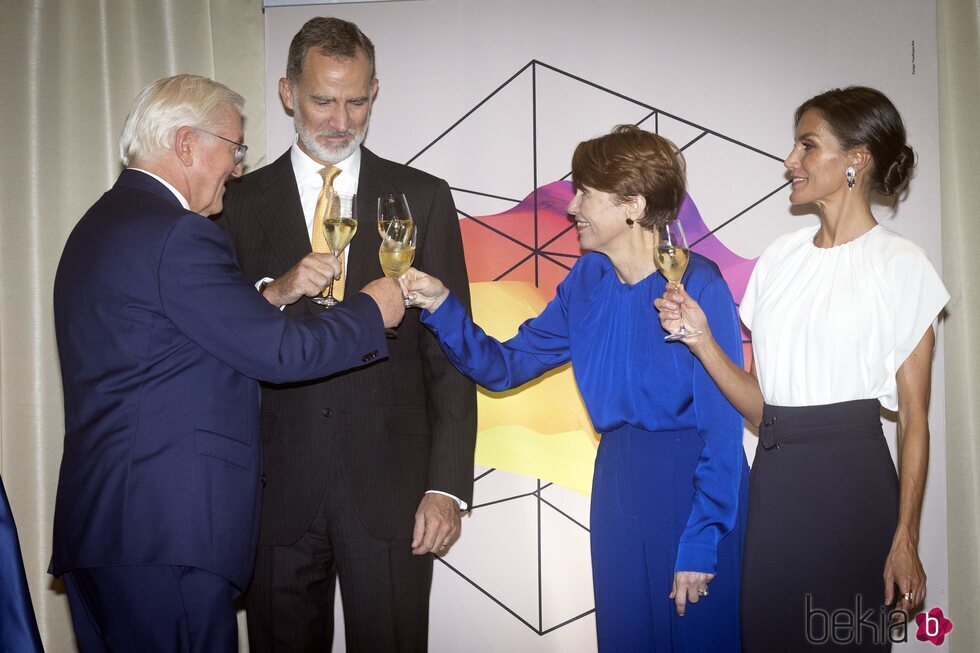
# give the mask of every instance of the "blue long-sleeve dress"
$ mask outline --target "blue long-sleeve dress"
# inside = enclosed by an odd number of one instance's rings
[[[698,651],[740,651],[738,590],[746,507],[748,471],[742,447],[742,420],[686,346],[664,342],[653,300],[664,293],[665,279],[657,272],[630,286],[620,281],[606,255],[591,253],[582,256],[557,289],[556,296],[539,316],[525,322],[514,337],[502,343],[484,334],[452,295],[433,313],[424,312],[422,321],[437,337],[452,363],[472,380],[494,391],[516,387],[569,360],[595,429],[602,434],[593,481],[590,528],[599,650],[675,652]],[[703,307],[716,340],[734,362],[743,361],[738,319],[731,295],[714,262],[692,253],[684,287]],[[679,618],[670,595],[675,570],[716,573],[706,597]]]

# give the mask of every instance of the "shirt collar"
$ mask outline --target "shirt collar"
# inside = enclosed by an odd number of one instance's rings
[[[317,184],[321,184],[319,172],[325,166],[311,157],[298,146],[298,136],[291,147],[290,154],[292,164],[297,183],[301,186],[313,179]],[[338,182],[344,182],[345,186],[356,188],[361,161],[361,149],[359,146],[349,157],[333,165],[342,171],[335,182],[334,186],[343,192],[348,192],[342,189]]]
[[[129,169],[143,173],[157,180],[173,193],[185,210],[190,210],[189,203],[187,199],[171,184],[161,177],[144,169],[134,167],[130,167]]]

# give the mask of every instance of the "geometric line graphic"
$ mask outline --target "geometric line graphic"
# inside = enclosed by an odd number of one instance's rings
[[[632,123],[671,139],[686,157],[689,194],[679,215],[693,249],[717,262],[739,303],[755,260],[736,255],[720,238],[770,205],[769,201],[786,186],[782,158],[726,134],[535,59],[530,61],[494,88],[407,161],[448,180],[456,201],[471,284],[506,282],[526,285],[539,294],[538,309],[553,296],[556,287],[581,254],[574,229],[564,210],[573,193],[568,163],[576,143],[609,131],[614,124]],[[549,588],[556,581],[590,585],[587,499],[568,489],[576,485],[511,467],[481,462],[481,448],[489,441],[484,419],[498,402],[520,401],[521,393],[537,392],[533,382],[502,395],[479,390],[480,426],[476,461],[487,469],[476,476],[470,521],[489,520],[486,538],[518,537],[520,542],[496,547],[503,561],[467,559],[465,537],[439,562],[534,633],[544,636],[594,613],[594,603],[576,606]],[[586,444],[580,455],[593,462],[597,439],[586,416],[582,425],[540,426],[523,429],[524,444],[559,437]],[[544,543],[559,538],[586,560],[560,580]],[[495,584],[492,564],[512,564],[529,572],[507,586]],[[533,310],[515,319],[509,332],[493,333],[480,318],[476,321],[498,338],[507,339],[522,320],[537,313]],[[522,142],[517,148],[496,149],[495,133]],[[480,299],[501,297],[474,292],[474,315],[481,311]],[[563,401],[583,409],[576,391],[570,390]],[[491,493],[484,489],[498,478],[507,478]],[[575,411],[562,404],[551,415]],[[571,378],[568,369],[555,372]],[[567,106],[585,107],[571,113]]]

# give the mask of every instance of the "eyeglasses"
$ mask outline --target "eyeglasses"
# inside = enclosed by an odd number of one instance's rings
[[[223,140],[236,146],[234,158],[234,163],[236,166],[242,162],[248,150],[248,146],[224,137],[217,134],[201,128],[194,127],[195,130],[205,133]]]

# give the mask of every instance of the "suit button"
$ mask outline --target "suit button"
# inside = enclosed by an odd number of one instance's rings
[[[329,408],[323,408],[321,412],[322,417],[330,417],[332,414],[332,410]]]
[[[266,487],[267,479],[266,475],[262,474],[260,477],[260,482],[262,487],[264,488]]]

